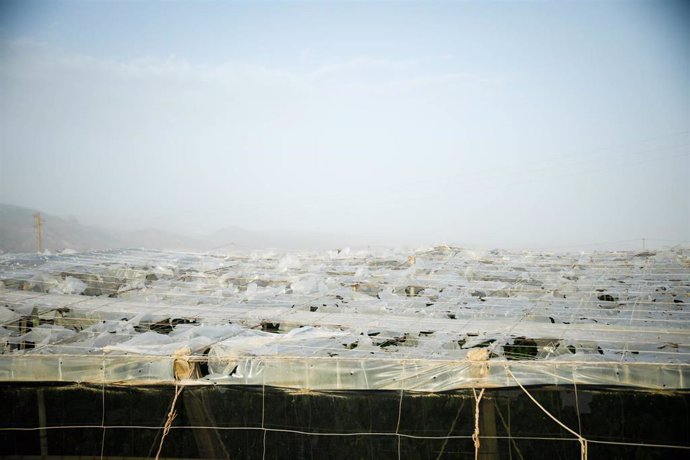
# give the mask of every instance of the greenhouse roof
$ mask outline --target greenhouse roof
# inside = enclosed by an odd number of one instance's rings
[[[477,251],[443,246],[421,250],[298,252],[236,252],[232,254],[197,254],[136,250],[54,254],[5,254],[0,257],[0,381],[63,381],[123,383],[248,384],[313,389],[393,389],[440,391],[463,388],[565,383],[632,386],[657,389],[690,389],[690,251],[686,248],[637,252],[556,253],[509,251]]]

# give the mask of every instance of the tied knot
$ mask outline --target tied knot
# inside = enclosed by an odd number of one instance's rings
[[[196,366],[192,363],[189,360],[191,353],[191,349],[188,347],[184,347],[177,350],[173,353],[174,361],[174,375],[176,380],[183,380],[188,379],[194,376],[196,372]]]
[[[485,348],[473,348],[467,353],[467,357],[469,361],[476,362],[484,362],[489,360],[489,350]]]

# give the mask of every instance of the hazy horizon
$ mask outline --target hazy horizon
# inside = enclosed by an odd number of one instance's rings
[[[350,235],[401,244],[446,243],[501,247],[555,247],[646,238],[688,243],[690,235],[690,9],[682,2],[365,2],[349,3],[323,2],[6,2],[0,5],[0,201],[75,219],[84,224],[127,230],[155,228],[198,237],[229,226],[258,231],[281,230]]]

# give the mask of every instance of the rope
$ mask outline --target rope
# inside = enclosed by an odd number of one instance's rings
[[[578,433],[567,426],[559,420],[553,415],[536,400],[519,381],[507,366],[505,371],[514,379],[517,384],[534,403],[550,418],[557,423],[563,428],[567,431],[575,436],[579,442],[581,447],[581,460],[587,460],[587,440]]]
[[[474,443],[475,451],[475,460],[479,459],[478,458],[480,446],[480,440],[479,436],[480,432],[479,424],[480,410],[480,402],[484,394],[485,388],[482,388],[478,397],[476,391],[473,387],[472,389],[475,400],[475,427],[474,432],[472,435],[472,439]]]
[[[176,389],[174,397],[172,401],[169,413],[168,413],[166,421],[164,425],[161,440],[154,460],[159,460],[160,455],[164,444],[164,441],[172,426],[172,424],[177,415],[175,408],[177,400],[184,387],[176,384]]]

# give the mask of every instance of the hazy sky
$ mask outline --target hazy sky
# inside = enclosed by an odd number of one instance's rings
[[[353,3],[145,2],[0,2],[0,201],[78,218],[81,222],[126,228],[157,227],[198,234],[233,224],[250,229],[287,229],[369,235],[396,243],[403,241],[541,247],[643,238],[690,240],[690,10],[681,2],[357,2]]]

